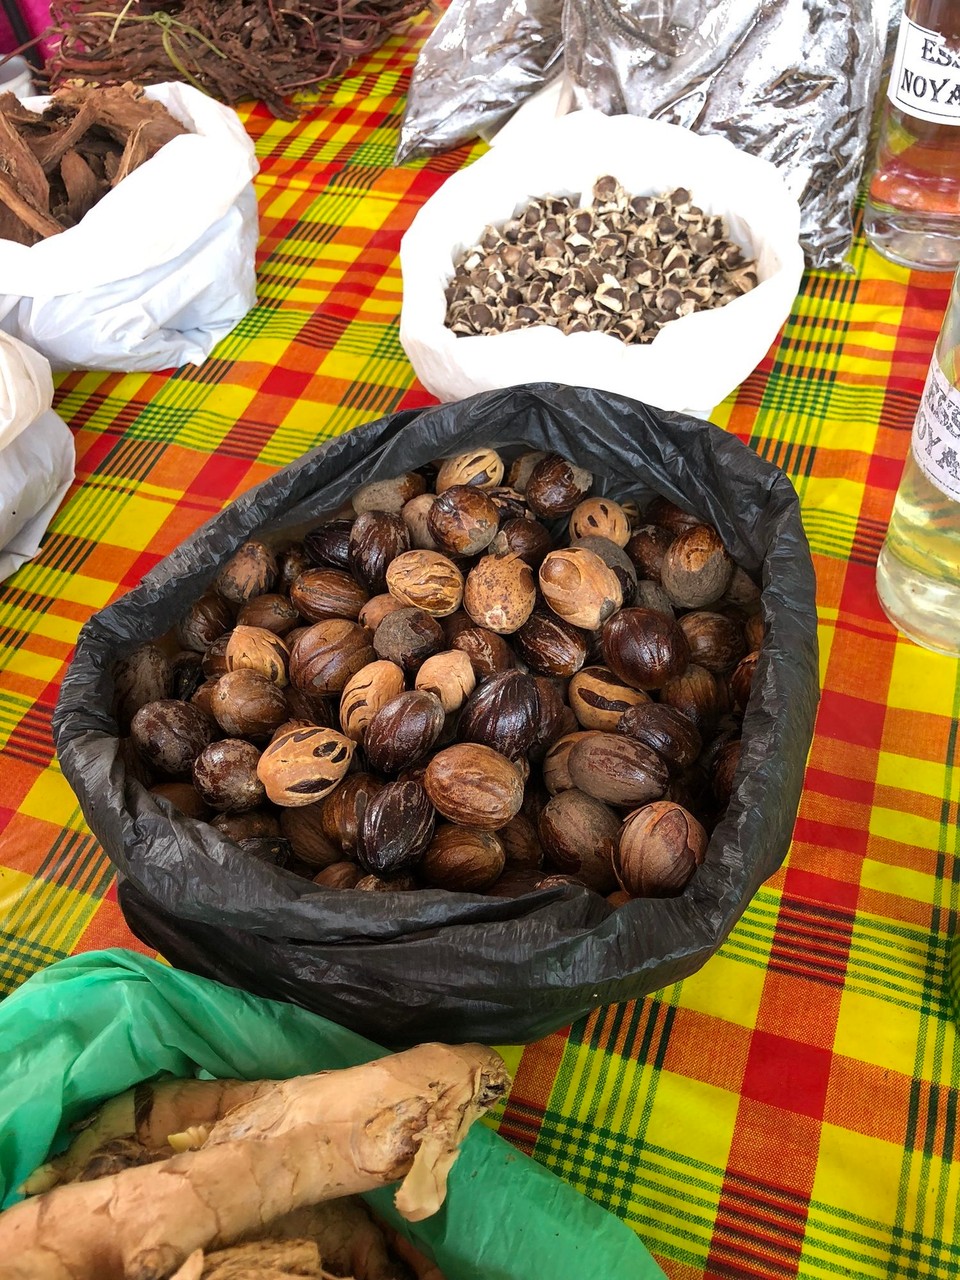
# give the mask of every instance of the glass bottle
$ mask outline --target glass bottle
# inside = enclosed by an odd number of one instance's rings
[[[954,270],[960,260],[960,4],[955,0],[906,0],[880,122],[876,149],[867,187],[863,226],[868,241],[884,256],[905,266],[928,270]]]
[[[960,657],[960,270],[957,271],[913,428],[910,447],[877,567],[877,592],[882,607],[895,626],[909,638],[930,649]]]

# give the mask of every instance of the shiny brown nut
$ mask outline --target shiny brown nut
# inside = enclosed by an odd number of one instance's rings
[[[409,550],[409,535],[405,524],[399,515],[386,512],[366,511],[355,519],[351,528],[349,546],[349,570],[371,594],[379,594],[387,589],[386,577],[388,568],[396,557]]]
[[[463,596],[464,608],[476,624],[499,634],[513,634],[528,620],[536,601],[536,579],[530,565],[516,555],[497,556],[485,555],[475,563],[467,576]]]
[[[406,607],[388,591],[370,598],[361,608],[358,621],[372,633],[376,631],[383,620],[388,614]]]
[[[617,731],[641,742],[660,757],[671,772],[676,774],[690,768],[702,750],[702,737],[695,723],[687,716],[672,706],[648,701],[624,712],[616,727]]]
[[[513,644],[520,657],[532,671],[542,675],[569,678],[582,668],[587,658],[588,638],[585,632],[570,625],[554,614],[536,608],[513,638]]]
[[[151,794],[165,799],[186,816],[200,820],[207,820],[211,812],[210,807],[203,799],[192,784],[185,782],[166,782],[149,787]]]
[[[318,805],[320,828],[325,837],[346,857],[355,857],[360,827],[367,804],[382,788],[384,783],[365,772],[353,772],[347,774],[338,786]],[[311,810],[298,810],[290,812],[307,813]]]
[[[737,707],[745,710],[749,699],[754,674],[760,655],[759,650],[748,654],[740,661],[730,677],[730,689]]]
[[[496,507],[499,515],[499,521],[501,528],[506,522],[520,518],[531,518],[522,494],[508,486],[498,486],[484,491]]]
[[[123,730],[127,729],[138,711],[149,704],[168,699],[172,691],[172,672],[168,659],[158,647],[152,644],[142,646],[116,664],[114,670],[114,679],[117,720]]]
[[[482,892],[493,884],[503,872],[506,861],[503,845],[497,835],[488,830],[474,829],[454,824],[440,824],[418,867],[418,875],[428,886],[462,892]]]
[[[509,671],[489,677],[483,681],[469,699],[460,716],[457,732],[461,741],[478,743],[491,747],[513,761],[527,752],[536,739],[540,710],[538,689],[533,677],[517,671]]]
[[[288,634],[293,628],[301,623],[301,618],[295,606],[287,596],[275,593],[267,593],[253,598],[241,607],[236,620],[238,625],[249,626],[267,630],[281,636]]]
[[[246,669],[258,672],[281,687],[288,683],[289,650],[281,637],[263,628],[237,625],[230,633],[225,652],[227,671]]]
[[[498,879],[487,891],[487,897],[493,897],[515,899],[535,891],[543,877],[543,872],[532,868],[513,866],[507,866],[504,872]]]
[[[420,608],[403,607],[384,618],[373,637],[373,647],[378,656],[399,666],[407,673],[415,673],[427,658],[440,650],[443,644],[443,632],[437,620]]]
[[[670,619],[674,619],[676,616],[672,602],[666,592],[660,584],[651,580],[645,579],[638,581],[635,593],[635,603],[637,607],[652,610],[663,614]]]
[[[386,571],[386,584],[390,593],[406,606],[421,609],[435,617],[446,617],[459,609],[463,598],[464,586],[463,574],[446,555],[428,550],[412,550],[396,555]]]
[[[364,740],[364,749],[371,768],[378,773],[392,774],[421,760],[436,743],[444,727],[445,715],[442,705],[436,695],[420,690],[399,693],[378,710],[369,723]]]
[[[422,493],[406,503],[401,512],[401,516],[407,528],[412,548],[424,550],[441,550],[429,529],[429,514],[436,500],[436,495],[429,493]]]
[[[362,877],[361,871],[355,863],[348,861],[337,861],[322,869],[314,878],[314,883],[321,887],[333,890],[342,890],[356,888]]]
[[[729,803],[733,790],[741,753],[741,739],[734,738],[724,744],[715,755],[711,772],[711,788],[719,806],[724,809]]]
[[[285,867],[293,861],[294,857],[292,849],[287,841],[281,837],[250,837],[236,841],[237,847],[246,855],[257,859],[270,865]],[[298,869],[294,874],[301,874]]]
[[[505,825],[519,812],[523,799],[523,780],[515,765],[503,755],[485,745],[463,743],[450,746],[436,753],[428,764],[424,778],[424,786],[432,804],[442,816],[461,825],[493,830]]]
[[[605,803],[576,789],[567,789],[554,796],[547,804],[540,815],[538,830],[541,842],[550,860],[560,872],[578,876],[589,887],[602,894],[610,892],[617,885],[611,861],[621,823],[615,812]]]
[[[449,650],[429,656],[416,673],[415,687],[435,695],[440,701],[445,713],[449,715],[460,710],[476,686],[476,677],[467,654],[458,650]]]
[[[634,530],[624,549],[638,571],[638,578],[650,580],[659,583],[663,559],[667,549],[673,540],[673,535],[670,530],[660,525],[645,524]]]
[[[278,576],[275,590],[280,593],[288,593],[291,585],[301,573],[312,565],[302,542],[295,542],[290,544],[277,554]]]
[[[544,600],[553,612],[570,624],[588,630],[596,630],[621,607],[623,600],[622,588],[614,572],[595,554],[581,548],[564,548],[549,553],[540,566],[539,583]]]
[[[192,768],[193,785],[206,803],[216,811],[239,813],[262,806],[265,798],[264,788],[257,772],[260,753],[254,745],[241,739],[230,738],[211,743],[198,753]]]
[[[506,479],[509,486],[524,495],[528,480],[537,464],[547,456],[544,451],[526,451],[510,463]]]
[[[346,571],[325,567],[307,569],[292,585],[290,591],[290,602],[304,619],[313,622],[336,617],[357,620],[363,607],[369,599],[367,591]]]
[[[273,590],[278,576],[277,561],[273,554],[262,542],[248,541],[241,546],[222,568],[216,579],[216,589],[224,599],[236,605],[241,605],[253,597]]]
[[[717,679],[707,669],[691,663],[680,676],[675,677],[662,686],[658,694],[660,704],[673,707],[691,719],[702,733],[714,725],[723,711],[720,688]]]
[[[481,488],[491,488],[499,486],[503,478],[504,466],[502,459],[495,450],[488,448],[480,448],[444,459],[439,468],[434,486],[437,494],[455,485],[469,485]]]
[[[703,860],[708,842],[707,832],[693,815],[678,804],[668,801],[656,801],[629,815],[622,826],[613,856],[614,871],[622,889],[635,897],[661,897],[674,896],[681,892]]]
[[[706,525],[698,525],[677,535],[666,551],[661,567],[661,584],[675,605],[686,608],[700,609],[716,602],[724,595],[733,574],[734,564],[715,529]]]
[[[504,851],[506,863],[512,866],[540,869],[543,865],[544,853],[536,827],[531,819],[519,812],[510,822],[498,830],[497,834]]]
[[[744,636],[748,652],[753,652],[761,649],[765,636],[765,623],[762,613],[758,612],[746,618],[744,625]]]
[[[404,673],[396,663],[385,660],[377,660],[366,665],[350,678],[342,691],[339,707],[339,719],[342,732],[355,742],[362,743],[370,722],[378,711],[404,690]]]
[[[315,803],[329,793],[345,775],[350,765],[355,747],[352,741],[334,730],[320,727],[294,728],[282,737],[276,738],[266,747],[257,765],[257,773],[271,802],[286,807],[295,807]]]
[[[212,697],[220,676],[205,679],[198,687],[190,699],[191,703],[196,706],[207,716],[214,720]]]
[[[511,554],[518,556],[537,571],[545,556],[554,548],[554,541],[547,528],[538,521],[525,518],[512,518],[505,521],[490,544],[490,553],[499,556]]]
[[[563,735],[553,742],[545,754],[542,766],[543,783],[551,796],[568,789],[573,788],[574,784],[569,772],[569,756],[576,743],[597,732],[596,730],[577,730]]]
[[[312,697],[340,694],[350,678],[376,656],[367,631],[356,623],[340,619],[329,619],[314,624],[301,635],[291,649],[289,671],[292,684],[302,692]]]
[[[408,472],[395,477],[370,482],[357,489],[352,496],[351,501],[354,511],[358,514],[368,511],[384,511],[396,514],[401,512],[405,504],[410,500],[423,493],[426,486],[425,478],[417,472]]]
[[[358,891],[367,892],[383,892],[387,893],[408,892],[415,890],[419,887],[413,874],[401,873],[387,877],[383,877],[371,874],[361,877],[353,887]]]
[[[679,624],[686,637],[690,651],[690,660],[717,675],[732,669],[746,653],[746,644],[743,627],[740,623],[723,614],[704,610],[689,613],[680,618]]]
[[[689,648],[684,634],[674,620],[657,611],[635,607],[622,610],[608,620],[603,629],[601,643],[606,665],[633,687],[646,691],[660,688],[670,680],[684,671],[689,660]]]
[[[163,773],[175,777],[189,775],[194,759],[213,738],[215,725],[200,709],[192,704],[170,699],[161,699],[141,707],[133,717],[130,726],[130,735],[137,749],[148,762]]]
[[[218,677],[228,671],[226,652],[231,632],[228,631],[212,642],[204,654],[202,660],[202,669],[204,674],[208,679]]]
[[[291,721],[301,721],[323,727],[336,728],[339,723],[336,696],[310,695],[290,685],[285,689]]]
[[[238,668],[220,677],[210,695],[211,711],[220,726],[229,737],[264,737],[273,733],[288,717],[289,713],[285,693],[279,686],[258,672],[250,669]]]
[[[541,763],[548,748],[560,737],[577,729],[578,725],[575,717],[564,699],[564,681],[535,675],[533,679],[538,693],[538,710],[536,734],[528,755],[528,761],[535,763]]]
[[[515,657],[508,643],[499,635],[487,628],[473,624],[470,619],[470,625],[458,631],[448,642],[452,649],[466,654],[478,679],[516,667]]]
[[[304,550],[311,564],[346,570],[350,569],[350,540],[353,523],[353,519],[335,519],[323,523],[304,535],[303,542]]]
[[[659,496],[651,500],[644,510],[643,515],[644,522],[662,526],[675,535],[702,523],[700,519],[682,508],[665,497]]]
[[[616,576],[621,588],[624,606],[628,607],[635,602],[638,580],[635,566],[622,548],[609,539],[598,535],[588,535],[571,541],[570,547],[589,551],[598,556]]]
[[[619,503],[607,498],[593,497],[580,502],[572,511],[568,525],[569,535],[572,541],[590,536],[598,536],[610,540],[620,547],[625,547],[631,534],[629,517]]]
[[[429,531],[439,548],[449,554],[474,555],[485,549],[497,533],[500,522],[500,514],[495,504],[480,488],[467,485],[452,485],[436,497],[428,516]]]
[[[668,770],[662,760],[645,745],[630,737],[613,733],[596,733],[593,737],[574,743],[567,760],[567,768],[575,788],[609,804],[623,807],[641,805],[663,796],[669,781]]]
[[[212,820],[212,825],[226,837],[236,842],[247,839],[262,838],[278,838],[281,834],[280,822],[276,813],[265,808],[256,808],[240,813],[219,813]]]
[[[410,871],[419,861],[432,840],[436,818],[434,809],[423,787],[414,781],[398,782],[386,783],[367,803],[360,825],[356,855],[361,868],[371,875],[391,876]]]
[[[233,624],[232,611],[227,601],[216,592],[208,592],[190,605],[176,627],[177,641],[185,648],[203,654],[215,640],[229,630]]]
[[[569,515],[588,494],[593,482],[592,474],[568,461],[559,454],[551,453],[539,461],[532,470],[523,491],[527,504],[536,516],[549,519]]]
[[[621,717],[628,708],[650,702],[649,695],[627,684],[607,667],[593,665],[584,668],[571,679],[568,690],[569,704],[582,728],[614,732]]]

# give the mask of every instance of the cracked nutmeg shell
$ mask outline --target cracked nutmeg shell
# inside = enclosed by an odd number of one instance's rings
[[[314,622],[333,617],[357,620],[363,607],[368,601],[369,597],[367,592],[350,573],[339,569],[321,567],[308,569],[297,578],[290,588],[290,602],[304,619]]]
[[[384,592],[387,588],[386,577],[388,567],[396,557],[409,550],[410,542],[407,527],[400,515],[381,511],[367,511],[357,516],[351,527],[349,543],[349,569],[372,595]]]
[[[410,550],[397,555],[387,568],[385,580],[388,591],[405,606],[421,609],[435,618],[449,616],[459,609],[463,598],[464,586],[463,574],[447,556],[438,552],[426,550]]]
[[[676,536],[666,551],[661,566],[661,584],[676,606],[692,609],[703,608],[719,600],[725,593],[733,575],[734,563],[715,529],[710,526],[701,524],[685,530]]]
[[[658,689],[685,670],[689,659],[689,647],[682,631],[673,618],[654,610],[634,607],[622,610],[609,619],[602,629],[601,643],[606,665],[633,687],[646,691]]]
[[[193,783],[198,793],[211,808],[221,812],[239,813],[262,806],[265,796],[264,787],[258,775],[259,750],[250,742],[236,738],[227,738],[211,743],[197,755],[192,768]]]
[[[281,637],[264,628],[237,625],[230,633],[225,652],[227,672],[246,668],[257,672],[281,687],[288,683],[289,650]]]
[[[420,690],[401,692],[379,709],[369,723],[364,740],[364,749],[371,768],[377,772],[389,774],[416,763],[426,755],[437,741],[444,727],[445,715],[442,704],[436,695]]]
[[[574,744],[567,759],[567,768],[574,787],[611,805],[623,807],[640,805],[662,797],[670,780],[665,763],[652,751],[635,739],[614,733],[599,732]]]
[[[444,459],[439,467],[434,487],[438,495],[450,487],[457,485],[467,485],[483,488],[494,488],[500,485],[504,475],[504,463],[499,454],[491,448],[480,448]]]
[[[443,644],[443,631],[436,619],[422,609],[404,606],[385,617],[373,636],[373,647],[379,657],[397,664],[407,673],[415,673],[427,658],[439,651]]]
[[[568,461],[559,454],[551,453],[542,458],[532,469],[523,491],[526,502],[535,515],[548,519],[569,515],[588,494],[593,482],[592,474]]]
[[[415,681],[416,688],[432,693],[438,697],[446,714],[458,712],[476,688],[476,677],[467,654],[458,650],[448,650],[428,657],[418,670]]]
[[[507,484],[519,493],[524,494],[529,478],[537,464],[547,456],[544,451],[526,451],[511,462],[507,474]]]
[[[347,773],[356,745],[348,738],[332,729],[310,726],[294,728],[274,738],[261,755],[257,768],[257,773],[271,802],[284,807],[294,807],[311,804],[327,795]]]
[[[495,556],[486,554],[474,564],[467,576],[463,596],[463,607],[476,624],[502,635],[514,633],[528,620],[536,601],[536,578],[530,565],[517,555]]]
[[[257,671],[240,667],[221,676],[210,693],[210,710],[220,726],[229,737],[265,737],[273,733],[290,715],[285,693],[278,685]]]
[[[133,717],[130,726],[130,736],[139,753],[152,765],[164,773],[175,777],[189,774],[193,761],[214,736],[214,722],[201,710],[193,704],[171,699],[162,699],[147,704],[139,709]]]
[[[568,528],[571,541],[591,536],[596,536],[608,539],[620,547],[625,547],[630,538],[631,530],[630,521],[626,512],[620,504],[608,498],[592,497],[580,502],[571,513]]]
[[[385,784],[367,803],[359,828],[357,856],[361,868],[369,874],[381,877],[407,872],[416,866],[432,839],[436,818],[434,809],[423,786],[413,781],[398,781]]]
[[[540,567],[539,574],[540,589],[547,604],[557,615],[570,624],[589,631],[595,630],[620,609],[623,602],[623,592],[615,572],[609,568],[599,556],[584,548],[572,547],[553,551],[546,556]]]
[[[589,642],[587,635],[555,615],[544,610],[535,609],[527,621],[516,633],[513,642],[517,652],[530,669],[540,675],[564,678],[573,677],[583,666],[587,657]]]
[[[358,624],[344,619],[328,619],[314,624],[299,635],[291,650],[289,668],[291,683],[303,693],[312,697],[340,694],[351,677],[364,666],[376,658],[368,632]]]
[[[451,554],[472,556],[485,549],[497,534],[500,522],[500,510],[485,491],[473,485],[452,485],[436,496],[428,514],[428,529],[440,549]]]
[[[457,735],[462,741],[478,743],[491,747],[513,761],[528,751],[536,740],[540,713],[540,697],[534,678],[518,671],[509,671],[487,678],[476,690],[467,702],[458,721]]]
[[[602,894],[610,892],[616,884],[612,861],[620,824],[618,816],[607,804],[576,789],[566,789],[552,798],[543,809],[538,820],[538,833],[543,847],[550,860],[561,873],[576,875],[589,887]]]
[[[386,660],[378,660],[365,665],[349,679],[342,692],[339,707],[339,718],[342,732],[356,743],[362,743],[370,722],[380,709],[404,690],[404,673],[396,663]]]
[[[242,605],[253,597],[273,590],[278,576],[278,565],[273,553],[261,542],[251,540],[243,544],[221,569],[215,584],[216,589],[223,598],[235,605]]]
[[[424,882],[432,887],[462,892],[482,892],[496,881],[503,871],[506,863],[504,848],[498,836],[491,831],[444,823],[437,827],[433,838],[418,867],[418,873]]]
[[[350,566],[350,539],[353,523],[352,519],[338,518],[324,523],[307,532],[303,538],[303,546],[307,557],[313,565],[348,570]]]
[[[615,727],[618,732],[634,738],[656,753],[673,774],[680,774],[696,761],[702,749],[703,742],[696,724],[679,710],[668,705],[648,701],[626,710]]]
[[[614,871],[622,889],[634,897],[660,897],[675,896],[681,892],[703,860],[708,842],[707,832],[693,815],[679,804],[664,800],[649,804],[629,815],[623,824],[613,858]]]
[[[520,811],[524,794],[523,778],[516,766],[501,753],[481,744],[463,743],[448,747],[436,753],[430,761],[424,775],[424,786],[432,804],[443,817],[464,826],[493,830],[505,825]]]
[[[584,668],[571,679],[568,689],[569,704],[582,728],[607,731],[615,730],[621,717],[628,708],[650,702],[649,696],[627,684],[606,667],[595,665]]]

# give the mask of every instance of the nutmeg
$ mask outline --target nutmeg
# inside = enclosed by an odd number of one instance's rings
[[[415,673],[428,657],[439,651],[443,643],[443,632],[436,619],[420,608],[405,607],[390,614],[384,618],[373,637],[373,647],[378,656],[399,666],[407,673]]]
[[[690,663],[682,674],[668,681],[659,691],[659,704],[672,706],[691,719],[702,733],[713,725],[722,713],[721,694],[717,679],[706,668]]]
[[[271,680],[257,671],[239,667],[220,677],[210,695],[210,708],[219,725],[229,737],[266,737],[288,718],[288,706],[284,692]]]
[[[758,612],[749,616],[744,623],[744,636],[748,652],[753,652],[761,649],[765,636],[765,623],[762,613]]]
[[[634,530],[625,546],[625,552],[638,570],[638,578],[660,582],[661,566],[667,549],[673,540],[673,535],[670,530],[662,526],[653,524],[644,524]]]
[[[525,623],[516,633],[513,641],[516,651],[531,670],[539,674],[566,678],[574,675],[585,665],[588,649],[588,639],[585,633],[555,615],[544,610],[535,609]]]
[[[724,673],[736,665],[746,652],[746,644],[743,626],[730,617],[720,613],[703,610],[686,613],[678,622],[688,641],[691,662],[703,667],[715,674]]]
[[[528,754],[528,760],[532,763],[541,763],[548,748],[564,733],[575,731],[577,727],[576,719],[563,697],[565,690],[563,681],[541,676],[534,676],[533,680],[537,690],[538,700],[537,730]]]
[[[404,689],[404,675],[402,670],[394,661],[376,660],[363,667],[349,679],[341,695],[339,707],[339,718],[342,732],[355,742],[362,743],[369,723],[377,712]]]
[[[623,599],[623,605],[628,607],[635,602],[638,580],[635,566],[623,549],[610,539],[597,535],[587,535],[571,541],[570,547],[589,551],[598,556],[614,574],[619,583]]]
[[[624,547],[630,538],[630,521],[624,509],[616,502],[607,498],[593,497],[580,502],[571,513],[568,529],[571,540],[593,535],[608,539],[620,547]]]
[[[413,874],[401,873],[387,877],[370,874],[361,877],[353,887],[358,891],[365,892],[392,893],[413,891],[419,887]]]
[[[293,542],[277,554],[278,574],[276,589],[278,593],[288,593],[291,585],[301,573],[311,566],[311,562],[308,556],[303,542]]]
[[[437,741],[444,727],[445,715],[442,705],[436,695],[420,690],[399,693],[382,706],[371,719],[364,738],[364,748],[371,768],[379,773],[395,773],[400,769],[415,763],[427,754]]]
[[[724,810],[731,798],[741,753],[741,741],[739,737],[731,739],[721,746],[714,758],[711,773],[711,788],[719,806]]]
[[[516,767],[502,754],[486,746],[463,743],[445,748],[434,755],[427,767],[424,777],[424,786],[432,804],[442,816],[461,825],[494,830],[506,824],[520,809],[523,799],[523,781]]]
[[[542,458],[533,468],[523,491],[528,506],[537,516],[550,519],[570,514],[574,509],[588,494],[593,482],[593,476],[585,470],[573,464],[559,454],[551,453]]]
[[[230,638],[232,632],[228,631],[219,636],[208,647],[202,658],[202,670],[205,677],[210,678],[218,677],[228,671],[226,653]]]
[[[438,546],[447,553],[474,556],[488,546],[498,531],[500,520],[498,508],[482,489],[469,485],[452,485],[439,494],[429,510],[428,529]]]
[[[114,666],[114,676],[117,719],[122,729],[126,729],[137,712],[149,704],[169,698],[172,690],[172,672],[167,656],[155,645],[146,643]]]
[[[273,632],[263,628],[237,625],[230,634],[225,653],[227,671],[249,669],[257,672],[281,687],[288,683],[289,650],[283,640]]]
[[[532,612],[536,599],[536,580],[532,569],[524,560],[514,555],[499,556],[485,555],[475,563],[467,576],[463,596],[463,604],[466,611],[477,624],[499,634],[513,634],[524,624]]]
[[[506,860],[502,843],[492,831],[465,827],[454,824],[440,824],[419,865],[418,874],[428,886],[462,892],[482,892],[496,881],[504,870]]]
[[[352,519],[339,518],[324,522],[305,534],[303,538],[303,545],[306,554],[312,564],[345,570],[350,569],[350,540],[353,523]]]
[[[193,651],[185,650],[173,656],[170,662],[171,680],[170,696],[183,701],[191,701],[194,694],[204,681],[201,655]]]
[[[505,521],[490,544],[490,553],[498,556],[512,554],[517,555],[534,569],[538,569],[544,558],[554,547],[554,542],[548,530],[540,522],[527,518],[510,518]]]
[[[566,548],[551,552],[545,558],[539,570],[540,589],[547,604],[555,613],[571,625],[590,630],[598,628],[621,607],[623,600],[622,590],[616,576],[600,558],[590,551],[580,548]]]
[[[603,802],[576,789],[567,789],[553,797],[541,813],[538,826],[539,835],[544,848],[552,862],[561,872],[576,875],[589,887],[602,894],[610,892],[617,884],[611,864],[620,824],[616,813]]]
[[[174,781],[154,785],[149,788],[151,794],[167,800],[180,812],[186,816],[200,820],[208,820],[212,811],[191,783]]]
[[[716,530],[706,525],[697,525],[677,535],[666,551],[661,567],[661,583],[674,604],[681,607],[696,609],[705,607],[719,600],[727,589],[733,573],[734,564]]]
[[[458,726],[458,736],[464,742],[476,742],[490,747],[514,761],[529,750],[536,738],[540,711],[538,690],[533,677],[517,671],[509,671],[486,678],[471,696],[461,714]]]
[[[369,598],[365,589],[347,571],[324,567],[307,569],[290,587],[290,602],[303,618],[313,622],[335,617],[357,620],[363,607]]]
[[[348,861],[337,861],[322,869],[314,878],[314,883],[321,887],[333,890],[343,890],[356,888],[362,877],[361,871],[355,863]]]
[[[435,617],[446,617],[459,609],[463,597],[464,587],[463,575],[448,557],[440,553],[426,550],[411,550],[397,555],[386,570],[386,584],[390,593],[407,606],[421,609]]]
[[[492,897],[515,899],[535,891],[543,877],[543,871],[531,868],[508,865],[502,874],[487,891],[487,896]]]
[[[216,589],[224,599],[236,605],[241,605],[253,597],[273,590],[278,576],[278,567],[274,555],[262,542],[248,541],[241,546],[222,568],[216,579]]]
[[[691,766],[700,754],[702,747],[702,738],[695,723],[675,707],[649,701],[624,712],[616,727],[617,731],[634,738],[656,753],[673,773],[679,773]]]
[[[617,728],[619,720],[627,709],[650,701],[649,696],[627,684],[608,668],[596,665],[584,668],[571,679],[568,691],[569,703],[580,725],[585,729],[612,731]]]
[[[348,773],[335,789],[318,805],[320,828],[325,837],[346,856],[351,857],[355,855],[359,837],[360,825],[368,803],[385,785],[367,772]],[[294,813],[309,813],[310,809],[290,811]]]
[[[536,827],[531,819],[520,812],[496,833],[503,847],[506,863],[515,866],[536,869],[543,866],[544,853]]]
[[[760,657],[760,651],[758,650],[746,655],[739,663],[730,677],[730,689],[737,707],[745,709],[748,702],[755,670]]]
[[[446,714],[451,714],[460,710],[476,686],[476,677],[467,654],[458,650],[449,650],[429,656],[416,673],[415,687],[431,693],[438,697]]]
[[[137,749],[148,762],[163,773],[176,777],[188,774],[195,758],[213,738],[214,724],[197,706],[172,699],[162,699],[147,704],[139,709],[133,717],[130,726],[130,735]]]
[[[548,455],[543,451],[527,451],[520,455],[510,463],[507,475],[507,484],[520,493],[524,494],[528,480],[537,464]]]
[[[177,625],[176,634],[178,642],[185,648],[203,654],[216,639],[231,628],[233,619],[230,607],[226,600],[216,592],[208,592],[190,605]]]
[[[601,643],[606,665],[633,687],[646,691],[660,688],[687,667],[689,648],[684,634],[674,620],[656,611],[642,608],[627,608],[616,614],[604,625]]]
[[[264,751],[257,766],[257,773],[270,800],[279,805],[292,807],[314,803],[332,790],[346,773],[352,760],[355,744],[343,735],[331,729],[312,727],[294,729],[272,741]]]
[[[508,486],[500,486],[483,490],[497,508],[500,528],[506,523],[515,519],[532,519],[522,494]]]
[[[242,840],[259,838],[268,839],[275,839],[281,835],[280,823],[276,813],[266,808],[255,808],[239,813],[226,812],[217,814],[212,820],[212,825],[229,839],[238,842]]]
[[[265,593],[251,599],[241,607],[236,620],[238,625],[249,626],[267,630],[281,636],[285,635],[301,622],[300,616],[296,608],[286,595],[275,593]]]
[[[211,743],[198,753],[192,767],[193,785],[206,803],[213,809],[223,812],[239,813],[262,805],[265,797],[264,788],[258,776],[257,769],[260,753],[254,745],[242,739],[228,738]]]
[[[670,500],[661,496],[657,496],[649,502],[643,513],[644,522],[662,526],[675,535],[702,523],[698,517],[688,512]]]
[[[633,896],[658,897],[675,896],[681,892],[703,860],[708,842],[707,833],[697,819],[680,805],[670,801],[657,801],[642,808],[629,815],[622,826],[613,856],[613,866],[621,888]]]
[[[597,799],[616,806],[637,806],[659,798],[664,794],[669,781],[667,768],[657,755],[637,740],[620,734],[598,732],[573,744],[567,760],[567,768],[574,787]]]
[[[635,593],[635,606],[664,614],[667,618],[674,619],[676,616],[672,602],[660,583],[644,579],[638,581]]]
[[[504,472],[503,460],[495,450],[488,448],[479,448],[443,460],[436,475],[435,488],[438,495],[454,485],[469,485],[481,488],[492,488],[500,485]]]
[[[459,630],[447,640],[452,649],[466,654],[478,679],[516,667],[515,657],[509,645],[502,637],[486,627],[472,624]]]
[[[577,742],[596,732],[595,730],[577,730],[564,735],[553,742],[545,754],[542,766],[543,781],[549,793],[553,795],[574,786],[568,767],[570,753]]]
[[[386,616],[391,613],[406,607],[402,602],[388,592],[370,598],[362,607],[360,611],[358,621],[372,633],[376,631]]]
[[[429,514],[436,500],[436,495],[431,493],[422,493],[407,502],[400,513],[407,528],[412,549],[441,550],[429,529]]]
[[[360,824],[357,851],[359,865],[370,874],[383,877],[407,872],[417,864],[432,839],[436,815],[423,787],[414,781],[398,782],[388,783],[368,801]]]
[[[396,514],[401,512],[406,503],[424,492],[426,484],[423,476],[416,472],[408,472],[395,477],[370,482],[362,486],[354,492],[351,501],[354,511],[358,514],[368,511],[383,511]]]
[[[289,668],[291,683],[302,692],[312,697],[341,693],[351,676],[377,657],[369,640],[369,633],[356,623],[341,619],[329,619],[316,623],[299,636],[291,650]]]
[[[409,550],[409,536],[406,525],[399,515],[380,511],[367,511],[356,517],[351,527],[349,545],[349,568],[353,574],[371,594],[378,594],[386,590],[387,569],[396,557]]]

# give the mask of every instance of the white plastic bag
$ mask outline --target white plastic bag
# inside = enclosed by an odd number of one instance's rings
[[[187,85],[170,83],[147,88],[146,95],[159,101],[192,132],[175,138],[103,197],[75,227],[28,247],[0,239],[0,327],[41,351],[55,368],[90,368],[126,371],[151,370],[202,363],[217,341],[228,333],[256,302],[255,255],[258,231],[256,202],[251,182],[258,168],[253,146],[235,112]],[[25,105],[39,112],[47,100],[34,98]]]
[[[443,402],[483,391],[528,382],[546,381],[606,389],[665,408],[704,417],[758,365],[790,312],[803,272],[799,206],[773,165],[737,150],[724,139],[700,136],[680,127],[636,117],[578,111],[541,125],[534,140],[524,133],[503,137],[489,153],[448,179],[420,211],[400,244],[403,287],[400,340],[422,384]],[[683,186],[706,212],[724,216],[731,237],[757,260],[759,285],[722,308],[694,313],[668,323],[648,345],[627,344],[613,335],[594,332],[567,335],[541,324],[501,334],[458,337],[445,327],[445,288],[453,274],[455,258],[476,242],[486,224],[504,222],[531,199],[548,194],[589,196],[596,177],[612,173],[631,195],[658,194]]]
[[[48,363],[41,355],[0,331],[0,582],[10,576],[21,564],[35,556],[48,525],[75,474],[75,450],[73,436],[61,418],[51,409],[53,386]]]

